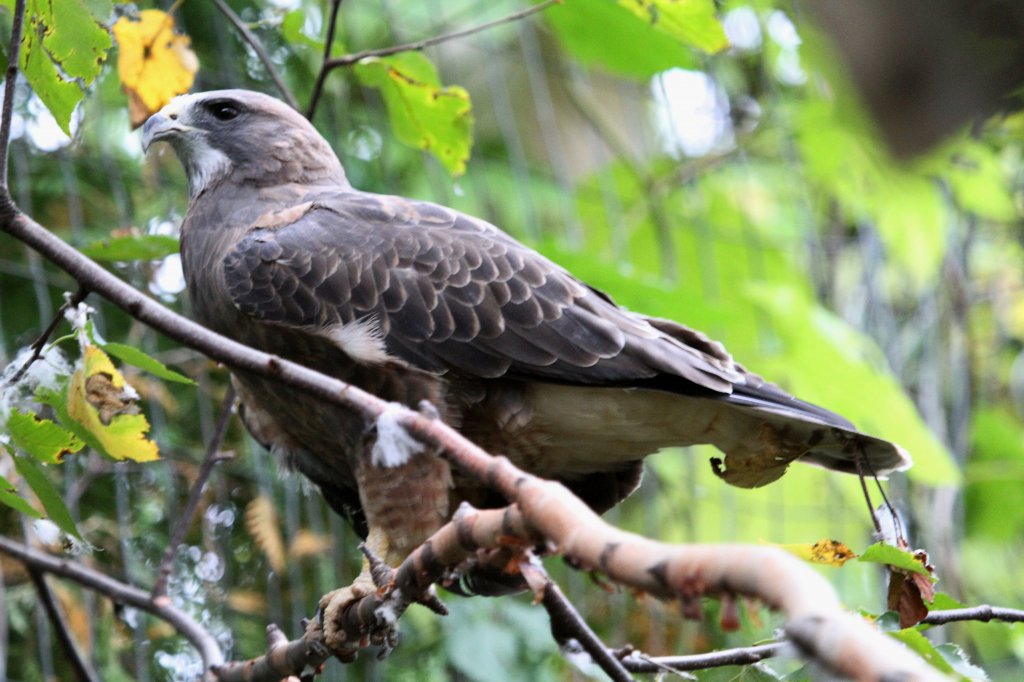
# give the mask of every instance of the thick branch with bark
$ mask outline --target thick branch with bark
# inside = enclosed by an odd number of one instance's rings
[[[584,568],[601,571],[616,582],[663,599],[679,599],[685,610],[704,596],[752,596],[787,615],[786,635],[801,651],[823,665],[855,680],[940,680],[944,677],[913,653],[859,617],[844,611],[829,583],[804,562],[778,548],[740,545],[666,545],[607,525],[562,485],[529,475],[502,458],[494,458],[488,479],[499,488],[516,487],[516,504],[502,510],[478,511],[464,505],[452,520],[406,559],[386,586],[348,607],[339,623],[354,644],[364,645],[371,633],[393,624],[421,592],[482,551],[540,544],[562,554]],[[294,662],[304,650],[314,652],[322,642],[319,623],[314,623],[302,638],[286,646]],[[272,679],[241,676],[248,664],[233,663],[217,670],[222,682]],[[309,658],[302,663],[317,666],[322,659]],[[523,568],[514,561],[507,567],[513,571]]]

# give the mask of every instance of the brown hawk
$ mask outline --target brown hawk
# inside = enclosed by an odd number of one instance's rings
[[[204,325],[246,344],[308,366],[405,406],[430,400],[444,420],[479,445],[536,474],[561,481],[599,512],[617,503],[639,485],[642,458],[664,447],[710,443],[727,455],[715,470],[730,483],[750,488],[776,480],[794,459],[841,471],[885,473],[908,466],[910,460],[898,446],[860,433],[842,417],[793,397],[736,364],[721,345],[680,324],[631,312],[485,221],[427,202],[352,189],[332,148],[300,114],[272,97],[240,89],[180,96],[145,123],[142,143],[169,141],[187,171],[191,199],[181,232],[181,252],[194,316]],[[483,505],[499,503],[479,483],[451,474],[445,461],[390,432],[388,447],[376,446],[361,417],[254,373],[234,372],[246,425],[253,435],[319,486],[330,506],[350,519],[394,565],[445,521],[460,499]]]

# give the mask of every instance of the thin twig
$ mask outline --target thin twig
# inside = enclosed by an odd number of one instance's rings
[[[786,648],[792,646],[784,642],[775,643],[715,651],[702,654],[677,656],[649,657],[638,652],[629,647],[613,652],[621,659],[624,666],[633,673],[659,673],[667,670],[678,671],[694,671],[730,665],[750,665],[778,655]]]
[[[58,325],[64,318],[65,311],[80,304],[88,296],[89,290],[83,285],[65,301],[56,312],[48,326],[31,345],[33,353],[7,382],[10,386],[16,384],[25,374],[31,365],[40,358],[45,347]]]
[[[988,622],[995,620],[1010,622],[1024,622],[1024,610],[1013,609],[988,605],[979,605],[979,606],[942,610],[931,611],[920,623],[932,625],[940,625],[952,622],[965,621],[973,621]]]
[[[215,637],[186,613],[169,603],[155,603],[147,592],[76,562],[54,556],[35,549],[4,536],[0,536],[0,552],[8,555],[32,568],[69,579],[106,596],[115,602],[132,606],[158,617],[168,623],[197,649],[203,661],[204,671],[223,663],[224,657]],[[211,673],[205,672],[203,680],[209,682],[214,679]]]
[[[18,71],[20,48],[26,5],[26,0],[16,0],[13,12],[11,37],[8,52],[8,62],[6,70],[4,96],[0,121],[0,187],[7,191],[8,185],[9,148],[13,113],[13,104]]]
[[[307,113],[307,118],[311,119],[326,75],[335,68],[349,66],[369,58],[387,56],[410,51],[420,51],[428,47],[469,36],[503,24],[517,21],[542,11],[556,4],[560,4],[564,0],[546,0],[541,3],[498,19],[465,29],[427,39],[390,47],[362,51],[335,58],[329,58],[330,43],[328,45],[324,63],[318,76],[317,86],[314,90],[314,96]],[[333,22],[329,25],[333,28]]]
[[[245,40],[256,53],[280,92],[291,107],[298,110],[299,105],[294,95],[285,83],[282,77],[270,58],[261,42],[249,28],[224,0],[212,0],[217,7],[242,35]]]
[[[864,499],[867,505],[869,511],[869,515],[872,520],[876,533],[881,537],[883,533],[880,521],[875,514],[875,510],[866,481],[866,474],[863,470],[862,465],[862,460],[866,461],[865,457],[857,456],[854,461],[856,466],[857,474]]]
[[[567,648],[573,639],[611,679],[620,682],[633,682],[634,679],[620,660],[607,648],[590,627],[579,612],[550,577],[539,559],[531,551],[529,563],[520,566],[525,576],[531,574],[541,579],[541,601],[549,615],[553,637],[561,648]]]
[[[332,0],[331,14],[327,29],[322,66],[318,74],[311,96],[309,105],[307,109],[306,116],[307,120],[312,120],[319,102],[323,89],[327,74],[329,70],[326,65],[330,59],[331,50],[333,45],[340,8],[342,0]]]
[[[46,581],[44,574],[37,569],[29,568],[29,575],[35,587],[40,600],[47,615],[67,656],[68,661],[80,682],[99,682],[100,679],[88,664],[69,630],[65,616],[61,612],[54,595]]]
[[[175,526],[160,566],[158,574],[151,592],[152,599],[157,599],[166,595],[168,579],[172,571],[177,549],[182,543],[185,533],[191,522],[199,503],[206,483],[216,464],[224,459],[220,451],[232,413],[235,397],[234,385],[229,384],[224,397],[220,414],[195,481],[192,486],[189,498],[184,509]]]

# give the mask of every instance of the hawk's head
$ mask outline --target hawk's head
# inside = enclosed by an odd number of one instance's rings
[[[212,184],[227,180],[258,186],[270,186],[291,183],[314,185],[347,185],[344,172],[331,147],[304,117],[283,102],[264,94],[243,90],[221,90],[178,96],[147,120],[143,127],[142,140],[144,149],[161,140],[169,142],[186,168],[191,196],[196,196]]]

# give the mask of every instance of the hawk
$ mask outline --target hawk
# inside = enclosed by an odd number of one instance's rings
[[[205,326],[248,345],[297,362],[360,387],[384,399],[415,408],[429,400],[444,421],[490,452],[504,454],[525,470],[563,483],[600,513],[637,488],[643,457],[667,446],[712,444],[726,456],[711,463],[727,482],[744,487],[762,486],[778,478],[795,459],[839,471],[883,474],[909,466],[910,458],[897,445],[860,433],[841,416],[795,398],[736,363],[720,344],[681,324],[632,312],[487,222],[434,203],[354,190],[330,145],[303,116],[271,96],[243,90],[226,90],[179,96],[144,123],[143,146],[168,141],[186,170],[190,200],[181,231],[181,253],[193,315]],[[447,519],[459,500],[481,506],[500,504],[481,484],[453,473],[443,459],[413,447],[377,447],[359,416],[255,373],[234,371],[244,423],[253,436],[318,485],[328,503],[351,521],[388,563],[395,565]]]

